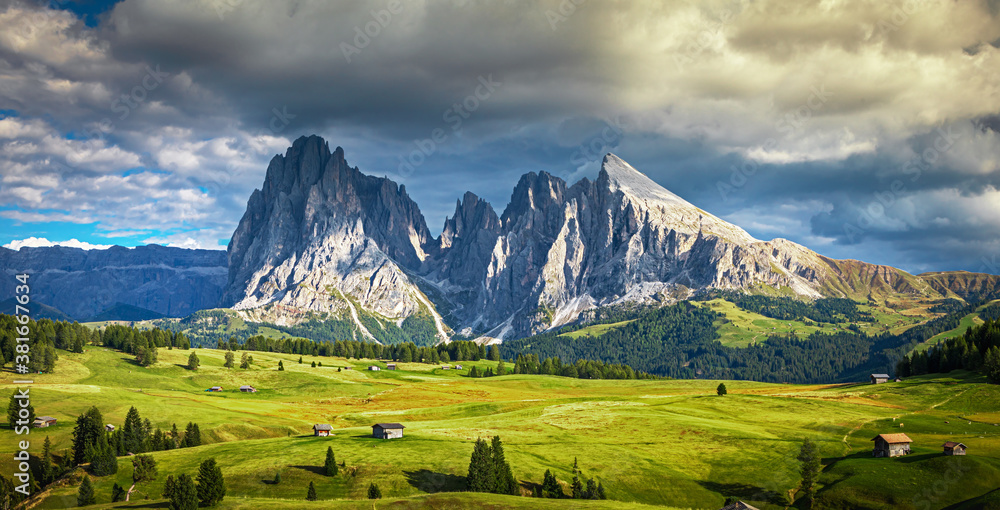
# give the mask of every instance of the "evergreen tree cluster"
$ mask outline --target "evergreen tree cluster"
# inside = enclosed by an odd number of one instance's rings
[[[46,319],[35,321],[29,318],[25,324],[21,324],[15,316],[0,313],[0,368],[16,361],[16,346],[27,344],[30,354],[26,365],[29,372],[42,372],[49,373],[53,371],[58,357],[56,348],[83,352],[83,345],[91,341],[93,336],[89,329],[76,323],[56,322]],[[27,342],[17,342],[16,338],[28,338]]]
[[[182,474],[175,480],[172,475],[167,478],[164,485],[162,496],[168,500],[171,510],[194,510],[200,507],[214,507],[224,499],[226,492],[225,480],[220,467],[214,457],[205,460],[200,464],[196,480],[186,474]]]
[[[741,309],[779,320],[801,320],[808,319],[818,323],[827,323],[834,324],[846,322],[874,322],[874,319],[869,312],[859,310],[857,302],[846,298],[821,298],[810,302],[789,297],[775,296],[753,295],[735,291],[720,290],[707,293],[708,299],[720,297],[733,303]]]
[[[862,380],[867,374],[879,372],[891,373],[899,359],[916,346],[937,334],[957,327],[962,317],[975,310],[977,304],[970,304],[950,314],[911,328],[899,334],[884,333],[873,336],[852,331],[818,332],[804,338],[794,335],[773,335],[748,347],[727,347],[720,344],[714,322],[723,316],[713,311],[684,301],[667,307],[641,313],[637,319],[595,337],[583,336],[572,339],[560,337],[569,327],[523,339],[506,341],[500,346],[505,357],[530,354],[540,357],[555,356],[571,363],[579,359],[594,359],[606,363],[619,364],[660,376],[687,378],[729,379],[795,383],[824,383]]]
[[[490,443],[483,439],[477,439],[471,456],[467,479],[467,486],[469,491],[515,495],[519,493],[519,487],[513,475],[509,462],[506,461],[502,442],[499,436],[494,436]]]
[[[601,500],[606,499],[605,490],[602,483],[596,483],[593,478],[588,479],[585,486],[582,480],[583,474],[579,467],[577,459],[574,458],[573,472],[574,476],[571,485],[571,498],[578,499]],[[561,487],[559,492],[561,495]]]
[[[78,417],[72,435],[73,464],[77,465],[90,463],[90,471],[96,476],[103,476],[116,473],[118,466],[116,457],[132,454],[136,454],[202,445],[198,424],[189,421],[184,435],[179,434],[176,423],[168,433],[154,427],[148,419],[142,419],[136,407],[130,407],[122,426],[111,432],[106,431],[103,416],[98,407],[92,407]]]
[[[896,372],[898,376],[922,375],[932,373],[944,373],[960,369],[984,373],[990,382],[1000,385],[1000,321],[988,319],[985,323],[968,329],[963,336],[949,339],[923,352],[914,352],[903,357],[896,365]]]

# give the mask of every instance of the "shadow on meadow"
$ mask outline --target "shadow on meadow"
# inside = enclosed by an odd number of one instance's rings
[[[731,497],[746,501],[764,501],[776,504],[786,504],[785,496],[780,493],[760,487],[748,484],[732,483],[721,483],[709,481],[698,481],[697,483],[706,489],[720,494],[726,498]]]
[[[325,476],[326,474],[324,466],[304,465],[293,465],[288,467],[304,470],[318,475]]]
[[[466,490],[467,485],[465,476],[435,472],[425,469],[411,471],[404,471],[407,482],[413,487],[424,492],[430,493],[443,492],[458,492]]]

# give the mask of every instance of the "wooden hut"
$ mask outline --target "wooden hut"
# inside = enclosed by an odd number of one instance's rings
[[[377,423],[372,426],[373,430],[373,438],[385,439],[402,438],[404,426],[398,423]]]
[[[314,436],[323,437],[327,437],[331,435],[332,430],[332,426],[329,424],[316,424],[313,426]]]
[[[889,374],[871,374],[870,378],[871,380],[871,384],[879,384],[888,382],[889,378]]]
[[[943,449],[944,455],[950,456],[961,455],[966,455],[966,451],[967,447],[962,443],[958,443],[950,441],[943,444]]]
[[[894,433],[892,434],[880,434],[871,440],[875,443],[872,454],[875,457],[893,457],[906,455],[910,453],[910,445],[913,441],[906,434],[900,433]]]

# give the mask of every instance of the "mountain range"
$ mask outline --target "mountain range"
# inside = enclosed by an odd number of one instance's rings
[[[417,338],[422,344],[471,337],[488,343],[527,336],[590,317],[599,308],[611,306],[658,306],[684,300],[711,288],[804,298],[845,297],[865,302],[894,296],[962,299],[1000,292],[1000,276],[952,271],[914,275],[893,267],[829,258],[786,239],[758,240],[739,227],[702,210],[659,185],[614,154],[605,155],[598,177],[570,184],[545,172],[524,174],[515,185],[506,208],[498,215],[492,205],[469,191],[457,201],[439,236],[432,236],[418,205],[392,180],[364,174],[346,161],[344,150],[316,136],[298,138],[286,152],[271,159],[262,187],[253,192],[226,252],[153,246],[86,251],[62,247],[0,250],[0,267],[7,273],[34,271],[34,299],[78,319],[96,316],[107,318],[122,309],[135,317],[138,308],[173,317],[212,307],[233,308],[244,320],[286,326],[335,321],[357,338],[383,342]],[[10,294],[13,277],[0,282],[0,291]]]
[[[286,153],[271,159],[262,188],[255,191],[228,247],[229,276],[221,305],[238,310],[251,320],[287,325],[308,320],[338,320],[353,324],[359,337],[379,340],[390,330],[419,322],[440,341],[455,336],[492,342],[534,334],[578,320],[595,308],[617,305],[659,305],[686,299],[704,289],[729,289],[799,296],[803,298],[842,297],[865,300],[891,295],[964,298],[973,293],[996,291],[1000,277],[959,272],[912,275],[899,269],[850,260],[834,260],[785,239],[763,241],[671,193],[613,154],[606,154],[597,180],[583,179],[571,185],[545,172],[524,174],[515,186],[508,204],[499,217],[491,205],[469,191],[456,203],[454,214],[446,219],[440,236],[432,237],[417,204],[392,180],[366,175],[348,164],[342,148],[333,149],[319,136],[300,137]]]

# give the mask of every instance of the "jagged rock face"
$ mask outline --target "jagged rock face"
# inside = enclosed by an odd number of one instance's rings
[[[182,317],[197,310],[216,306],[226,282],[226,257],[223,251],[183,249],[150,245],[130,249],[118,246],[102,250],[87,250],[63,247],[26,247],[16,251],[0,247],[0,267],[5,275],[0,282],[0,295],[14,296],[14,285],[20,284],[12,276],[24,272],[30,274],[31,301],[55,307],[77,320],[85,320],[121,303],[143,308],[172,317]]]
[[[510,202],[501,219],[502,231],[494,248],[476,310],[468,318],[474,327],[497,325],[486,335],[498,338],[530,334],[577,319],[580,312],[591,307],[629,301],[665,300],[679,289],[722,288],[746,288],[757,283],[800,286],[806,294],[817,294],[796,271],[803,271],[792,262],[794,255],[783,256],[783,246],[768,247],[742,230],[695,207],[667,191],[613,155],[606,156],[599,178],[593,182],[585,179],[568,188],[564,182],[545,173],[524,175],[516,187]],[[790,270],[776,270],[774,263],[787,264]]]
[[[228,247],[229,277],[222,304],[238,309],[253,309],[276,304],[277,309],[310,310],[352,319],[365,336],[371,336],[358,317],[359,312],[373,312],[390,319],[407,318],[429,304],[406,275],[404,269],[417,270],[427,256],[425,250],[432,240],[419,209],[402,188],[389,180],[364,175],[347,164],[341,147],[331,153],[327,144],[318,136],[298,138],[285,155],[272,158],[262,189],[255,190]],[[281,323],[284,317],[278,312],[272,319]]]
[[[596,181],[584,179],[572,186],[544,172],[521,177],[503,214],[498,217],[490,205],[470,192],[462,198],[437,239],[432,239],[417,206],[390,180],[366,176],[346,164],[341,148],[332,153],[319,137],[298,139],[285,155],[272,159],[263,187],[251,196],[246,212],[229,245],[229,281],[222,303],[246,311],[249,316],[280,322],[309,310],[341,313],[356,320],[359,313],[374,313],[398,322],[424,309],[432,315],[442,340],[448,327],[492,341],[531,334],[578,319],[581,313],[597,306],[628,302],[671,302],[704,288],[752,289],[762,285],[787,289],[806,297],[841,296],[864,299],[872,292],[942,295],[925,281],[897,269],[851,261],[834,261],[787,240],[759,241],[740,228],[703,211],[660,186],[612,154],[607,155]],[[447,327],[436,310],[447,310]],[[432,290],[434,303],[419,289]]]
[[[457,202],[454,216],[447,218],[437,243],[437,256],[426,265],[424,272],[428,277],[433,272],[435,276],[446,275],[451,285],[465,289],[480,285],[492,251],[500,232],[500,221],[491,205],[471,192],[467,192],[461,201]]]

